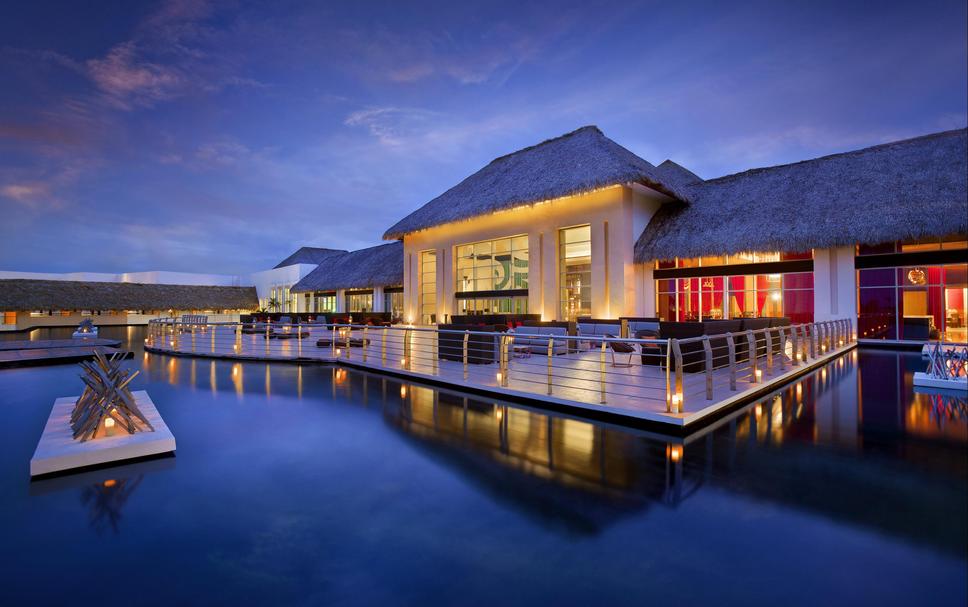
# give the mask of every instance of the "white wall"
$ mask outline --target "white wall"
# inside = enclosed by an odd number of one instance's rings
[[[272,287],[291,287],[317,267],[313,264],[294,264],[292,265],[253,273],[244,277],[246,286],[255,286],[260,300],[268,298]],[[297,298],[297,310],[303,311],[305,296],[300,293]]]
[[[857,313],[856,305],[857,291],[855,263],[855,249],[851,246],[828,249],[814,249],[814,321],[821,321],[840,319],[852,319],[856,331]]]

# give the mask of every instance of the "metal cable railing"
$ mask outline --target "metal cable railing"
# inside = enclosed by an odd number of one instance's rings
[[[676,414],[694,411],[787,372],[801,364],[827,356],[855,341],[853,326],[848,319],[676,339],[654,339],[569,335],[526,326],[509,332],[436,329],[432,327],[333,324],[206,322],[193,322],[189,319],[158,319],[150,322],[145,346],[154,351],[261,360],[306,360],[349,361],[363,366],[437,378],[452,383],[525,392],[596,405]]]

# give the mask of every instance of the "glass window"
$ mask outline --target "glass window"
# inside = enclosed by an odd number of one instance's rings
[[[457,292],[471,292],[497,290],[528,289],[528,236],[516,236],[487,241],[460,245],[456,248],[457,288]]]
[[[351,313],[364,313],[373,311],[373,292],[347,292],[345,296],[346,298],[346,312]]]
[[[968,264],[955,264],[946,266],[918,266],[859,270],[859,329],[861,339],[898,339],[918,341],[941,338],[962,342],[968,338],[965,320],[965,305],[968,298]]]
[[[559,230],[560,306],[560,320],[573,320],[581,316],[591,316],[591,233],[589,225]]]
[[[3,312],[3,324],[10,325],[15,325],[17,321],[17,312]]]
[[[662,320],[693,321],[786,316],[796,323],[813,322],[813,272],[798,273],[749,275],[745,276],[719,276],[656,281],[657,299],[657,313]]]
[[[419,295],[420,319],[422,324],[436,324],[436,252],[432,250],[430,251],[424,251],[420,253],[420,291]]]

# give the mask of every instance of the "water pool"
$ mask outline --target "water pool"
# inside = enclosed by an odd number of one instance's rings
[[[0,370],[0,508],[5,564],[0,579],[0,603],[245,604],[641,604],[647,602],[742,604],[965,604],[968,560],[968,430],[963,399],[914,394],[910,376],[923,365],[918,354],[858,350],[685,440],[606,425],[437,390],[355,370],[166,357],[141,352],[142,329],[104,328],[102,337],[122,337],[137,354],[127,364],[142,370],[133,387],[148,390],[178,440],[177,457],[29,483],[28,462],[55,397],[81,392],[75,365]]]

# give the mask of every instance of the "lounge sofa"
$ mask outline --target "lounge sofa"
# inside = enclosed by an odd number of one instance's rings
[[[608,335],[617,336],[621,334],[621,321],[613,319],[594,319],[586,317],[581,317],[577,319],[577,333],[582,338],[580,342],[583,347],[600,347],[602,341],[594,339],[596,337],[604,337]]]
[[[568,327],[556,326],[522,326],[514,331],[514,346],[528,346],[532,354],[541,355],[548,355],[549,336],[555,338],[552,345],[553,355],[567,354],[569,340],[557,338],[567,336]]]

